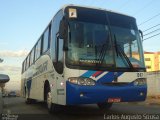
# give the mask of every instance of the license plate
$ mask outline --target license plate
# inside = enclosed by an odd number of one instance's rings
[[[108,98],[108,102],[110,103],[117,102],[121,102],[121,98]]]

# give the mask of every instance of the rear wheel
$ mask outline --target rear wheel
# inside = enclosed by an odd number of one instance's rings
[[[108,110],[112,107],[113,103],[98,103],[97,105],[100,109],[101,110]]]
[[[26,89],[25,90],[25,103],[27,104],[31,104],[36,102],[36,100],[32,99],[29,98],[29,95]]]
[[[28,98],[26,98],[25,103],[28,104],[32,104],[36,101],[35,100]]]

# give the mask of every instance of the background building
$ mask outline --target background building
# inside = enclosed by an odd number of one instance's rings
[[[157,97],[155,96],[160,96],[160,52],[144,52],[145,64],[145,65],[147,69],[147,94],[148,96],[152,96],[153,98],[153,96]]]
[[[154,71],[159,71],[160,69],[160,52],[144,52],[145,61],[145,65],[147,69],[147,72]]]

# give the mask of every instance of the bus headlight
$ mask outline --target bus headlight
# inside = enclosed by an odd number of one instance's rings
[[[74,84],[83,85],[95,85],[95,81],[94,80],[90,78],[80,77],[71,77],[67,79],[69,80],[68,81]]]
[[[147,82],[146,78],[139,78],[134,81],[134,85],[137,86],[146,85],[147,83]]]

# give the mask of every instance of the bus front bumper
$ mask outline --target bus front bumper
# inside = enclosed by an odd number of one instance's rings
[[[66,104],[69,105],[86,104],[93,104],[97,103],[108,102],[109,99],[116,99],[121,100],[117,102],[130,102],[143,101],[146,99],[147,91],[147,85],[140,86],[136,86],[131,84],[128,84],[124,86],[108,86],[100,84],[97,84],[93,86],[82,86],[70,83],[71,82],[67,82],[66,85]]]

